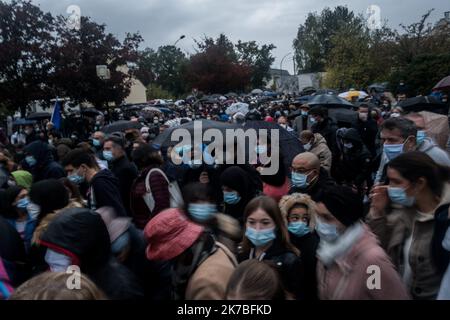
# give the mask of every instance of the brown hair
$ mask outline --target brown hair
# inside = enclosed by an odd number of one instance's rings
[[[67,282],[71,280],[68,278],[74,275],[63,272],[52,272],[48,271],[41,274],[30,279],[17,288],[15,292],[11,295],[10,300],[103,300],[107,299],[106,295],[85,275],[81,273],[80,282],[80,289],[69,289],[67,286]]]
[[[285,222],[283,218],[279,207],[277,203],[273,198],[266,196],[258,196],[253,199],[249,202],[245,208],[244,215],[244,226],[245,224],[244,234],[242,242],[242,252],[245,254],[249,253],[251,248],[251,244],[245,235],[246,227],[246,223],[249,216],[258,209],[262,209],[271,217],[275,224],[276,230],[275,230],[277,238],[285,248],[293,252],[297,255],[299,255],[299,250],[295,246],[291,244],[288,231]]]
[[[250,259],[243,262],[236,268],[230,278],[226,292],[226,299],[235,298],[233,299],[248,300],[285,300],[285,294],[279,274],[276,270],[275,267],[266,262],[254,259]]]

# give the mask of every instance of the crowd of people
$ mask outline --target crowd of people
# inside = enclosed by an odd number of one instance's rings
[[[82,129],[58,129],[49,121],[16,129],[10,137],[3,128],[0,135],[0,299],[83,299],[87,300],[108,299],[192,300],[203,299],[281,300],[366,299],[450,299],[450,158],[446,148],[448,130],[436,133],[427,123],[427,116],[419,112],[407,113],[384,96],[375,94],[355,104],[356,120],[343,128],[331,115],[327,107],[294,104],[289,98],[274,102],[249,101],[250,111],[228,114],[223,102],[193,103],[186,101],[172,108],[170,113],[158,113],[145,118],[137,111],[116,117],[140,124],[140,129],[131,127],[120,132],[106,133],[103,127],[114,118],[97,115],[82,124]],[[268,163],[222,164],[191,161],[193,146],[180,150],[155,144],[153,140],[166,130],[199,119],[243,123],[249,120],[272,122],[296,137],[305,151],[293,157],[289,169],[282,166],[274,175],[263,175],[260,170]],[[268,153],[279,147],[275,140],[257,147],[256,154]],[[73,265],[79,269],[79,288],[71,288],[66,283],[74,276]],[[178,164],[173,163],[173,154],[191,160]]]

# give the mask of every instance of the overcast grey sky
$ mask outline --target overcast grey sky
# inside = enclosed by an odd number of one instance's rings
[[[292,41],[296,35],[299,24],[303,23],[308,13],[314,11],[319,12],[326,7],[334,7],[338,5],[347,5],[351,10],[363,14],[369,5],[378,5],[381,10],[381,18],[388,20],[389,27],[397,27],[401,23],[406,24],[417,21],[428,9],[435,8],[431,20],[436,21],[442,17],[445,11],[450,11],[450,0],[380,0],[376,1],[358,0],[337,1],[329,0],[32,0],[34,4],[39,4],[44,11],[49,11],[55,14],[65,14],[67,6],[74,4],[80,6],[82,15],[91,16],[97,23],[106,23],[108,31],[122,39],[125,33],[139,31],[145,40],[143,47],[149,46],[156,49],[159,45],[172,44],[183,34],[187,37],[180,41],[176,44],[185,52],[193,53],[193,38],[200,39],[204,34],[215,37],[223,31],[233,42],[240,40],[246,41],[254,40],[261,44],[266,43],[272,43],[278,47],[273,52],[276,59],[273,67],[279,68],[281,58],[286,54],[292,51]],[[293,73],[293,62],[290,56],[284,60],[283,67]]]

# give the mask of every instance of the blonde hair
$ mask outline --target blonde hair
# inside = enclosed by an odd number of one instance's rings
[[[73,277],[73,274],[68,274],[64,272],[52,272],[48,271],[41,274],[30,279],[17,288],[15,292],[11,295],[10,300],[106,300],[107,298],[105,294],[85,275],[81,273],[80,280],[80,289],[69,289],[67,285],[69,277]]]

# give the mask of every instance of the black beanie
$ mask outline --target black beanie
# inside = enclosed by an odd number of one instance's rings
[[[317,202],[323,203],[331,214],[345,226],[349,226],[363,218],[363,209],[364,211],[363,202],[361,196],[348,187],[340,186],[330,186],[322,190],[314,199]]]

